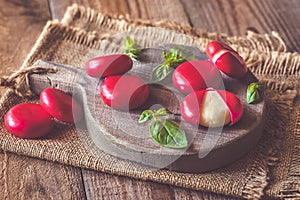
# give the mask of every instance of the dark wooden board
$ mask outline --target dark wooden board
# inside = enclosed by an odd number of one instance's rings
[[[155,84],[150,85],[151,91],[151,96],[142,108],[128,112],[115,110],[105,105],[102,101],[99,95],[99,87],[101,84],[98,79],[90,78],[85,75],[84,70],[76,69],[66,66],[53,64],[52,66],[57,66],[59,70],[56,74],[40,75],[32,75],[30,83],[32,90],[38,93],[44,88],[49,86],[48,76],[62,89],[66,85],[67,92],[74,92],[78,84],[80,100],[82,99],[85,112],[85,120],[87,129],[92,140],[100,150],[115,156],[159,168],[168,168],[174,170],[186,172],[198,172],[209,171],[223,166],[232,162],[246,153],[254,147],[259,138],[261,132],[264,108],[264,102],[252,105],[246,103],[246,89],[249,84],[257,81],[250,71],[240,80],[232,79],[224,75],[224,84],[226,89],[238,95],[242,101],[245,108],[245,112],[240,122],[233,126],[221,128],[209,129],[202,127],[193,127],[180,118],[180,123],[186,131],[190,144],[188,149],[177,149],[165,148],[154,142],[149,133],[149,123],[142,125],[138,124],[138,119],[141,111],[159,103],[170,110],[175,114],[180,115],[179,106],[183,96],[172,87],[172,83],[167,83],[159,85]],[[118,51],[125,36],[134,34],[138,35],[137,42],[143,46],[154,40],[155,35],[162,31],[156,28],[150,28],[122,34],[118,34],[107,40],[102,42],[98,50],[94,49],[97,55],[106,55]],[[136,74],[148,81],[152,68],[163,62],[162,53],[177,45],[163,45],[152,48],[147,48],[142,52],[141,61],[134,63],[134,66],[130,73]],[[204,59],[206,54],[200,52],[197,48],[186,47],[192,49],[196,57]],[[173,34],[172,40],[176,41],[176,38],[183,38],[182,34]],[[41,62],[37,65],[51,66],[51,64]],[[185,40],[181,41],[177,42],[190,43],[194,41]],[[148,35],[147,39],[142,38],[146,32]],[[68,85],[71,80],[74,87]],[[184,163],[193,163],[188,166]],[[69,74],[68,78],[63,74]],[[86,149],[94,149],[91,146]],[[35,81],[39,78],[40,82]],[[170,39],[164,42],[168,43]]]
[[[150,122],[144,125],[138,124],[138,119],[141,111],[157,104],[166,107],[174,113],[180,115],[179,108],[181,100],[184,96],[180,94],[169,84],[168,89],[164,86],[151,85],[151,96],[143,107],[130,112],[131,113],[114,110],[104,104],[98,96],[99,87],[91,91],[92,96],[87,92],[90,111],[93,117],[99,126],[97,129],[93,120],[93,126],[87,125],[90,134],[95,144],[102,150],[118,157],[131,160],[159,168],[166,167],[174,170],[186,172],[198,172],[209,171],[220,167],[230,163],[243,155],[255,146],[260,137],[263,122],[264,102],[257,104],[250,105],[246,103],[246,89],[249,84],[258,80],[249,72],[244,79],[236,80],[226,77],[224,83],[226,89],[237,94],[242,101],[245,109],[242,119],[235,126],[213,129],[209,129],[199,126],[198,128],[190,125],[182,119],[178,120],[187,133],[190,145],[188,149],[172,149],[163,147],[153,141],[149,133]],[[137,71],[140,76],[142,70],[136,68],[144,69],[158,64],[150,63],[148,61],[143,64],[133,67],[133,71]],[[99,130],[101,130],[105,138],[99,137]],[[154,52],[161,55],[162,49]],[[208,154],[204,158],[200,158],[200,155]],[[145,79],[149,77],[149,73],[146,73]],[[185,163],[191,163],[189,166]],[[158,63],[164,62],[162,60]]]

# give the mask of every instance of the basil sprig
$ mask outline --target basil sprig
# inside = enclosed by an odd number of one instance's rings
[[[167,52],[162,52],[162,54],[165,60],[163,63],[157,66],[152,70],[151,79],[152,82],[157,82],[161,81],[167,77],[171,72],[171,68],[175,68],[184,62],[190,60],[194,60],[195,58],[194,54],[186,48],[179,46],[176,47],[172,48]]]
[[[129,36],[127,36],[124,40],[122,48],[122,53],[123,53],[129,56],[131,59],[136,61],[138,58],[138,54],[142,51],[142,47],[136,44],[134,40]]]
[[[179,124],[172,120],[163,118],[163,116],[165,116],[171,114],[167,109],[163,108],[160,109],[155,111],[151,110],[144,110],[140,116],[139,121],[139,123],[143,123],[147,121],[152,120],[150,126],[150,133],[152,137],[156,142],[165,147],[174,148],[183,148],[187,147],[188,143],[185,132],[184,130],[179,128]]]
[[[250,84],[248,85],[250,86],[248,86],[246,95],[247,103],[251,104],[252,103],[259,102],[261,100],[263,91],[264,91],[264,87],[261,83],[255,82]]]

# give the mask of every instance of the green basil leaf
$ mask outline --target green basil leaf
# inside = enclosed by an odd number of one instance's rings
[[[164,79],[170,74],[171,70],[170,71],[170,66],[164,65],[161,64],[161,65],[156,66],[152,71],[151,77],[151,81],[156,82],[162,81]]]
[[[175,68],[184,62],[188,60],[194,60],[195,58],[194,54],[186,48],[179,46],[176,47],[172,48],[167,52],[162,52],[162,54],[165,60],[163,63],[155,67],[152,71],[151,81],[156,82],[158,82],[166,78],[169,73],[170,75],[170,67]]]
[[[153,111],[151,110],[144,110],[141,114],[138,121],[139,123],[143,123],[152,119],[153,117]]]
[[[187,147],[188,144],[184,130],[180,129],[178,124],[176,122],[166,119],[168,120],[157,120],[152,122],[150,126],[150,132],[153,139],[161,145],[166,147],[173,148],[183,148]]]
[[[171,139],[167,139],[168,143],[167,143],[166,147],[177,148],[183,148],[187,147],[188,144],[185,132],[184,130],[179,128],[179,124],[173,121],[166,119],[168,120],[164,120],[164,124],[163,122],[164,127],[167,131],[169,135],[167,136]]]
[[[246,97],[247,103],[252,104],[250,103],[259,102],[261,99],[261,95],[264,89],[263,85],[261,83],[255,82],[256,83],[251,83],[247,88]]]
[[[133,47],[135,43],[133,39],[129,36],[126,36],[124,40],[124,44],[123,45],[128,48]]]
[[[155,120],[151,122],[150,127],[150,133],[153,139],[158,143],[163,146],[166,144],[165,139],[167,134],[165,129],[164,128],[162,122],[158,120]]]
[[[155,114],[153,115],[158,116],[164,116],[170,114],[171,114],[171,112],[165,108],[161,108],[153,113]]]
[[[175,51],[179,56],[187,61],[190,60],[195,60],[196,58],[192,51],[189,50],[181,46],[177,46],[173,48]]]
[[[142,50],[141,46],[137,45],[133,39],[129,36],[127,36],[124,40],[122,48],[122,53],[127,54],[131,59],[136,61],[138,57],[138,55],[141,51]]]

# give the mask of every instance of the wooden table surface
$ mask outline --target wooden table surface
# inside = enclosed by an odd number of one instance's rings
[[[279,32],[286,42],[289,51],[300,51],[300,0],[207,0],[84,0],[0,0],[0,61],[1,65],[0,75],[8,75],[20,67],[42,30],[47,20],[56,19],[61,19],[66,7],[74,3],[91,7],[100,11],[112,14],[128,14],[133,18],[154,19],[152,20],[167,19],[174,20],[181,23],[185,23],[198,28],[214,32],[222,32],[232,35],[244,35],[247,29],[255,30],[260,33],[269,33],[273,31]],[[172,186],[137,180],[94,171],[59,164],[51,162],[17,155],[0,151],[0,199],[156,199],[232,199],[232,198],[216,194],[179,188]],[[5,89],[0,89],[1,95]],[[171,10],[169,4],[173,5]]]

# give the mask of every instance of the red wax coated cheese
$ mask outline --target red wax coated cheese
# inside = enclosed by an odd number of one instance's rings
[[[145,81],[138,77],[133,75],[119,75],[117,76],[110,76],[106,77],[100,88],[100,93],[101,97],[105,104],[113,108],[121,110],[129,110],[134,109],[144,104],[147,99],[149,95],[149,89],[148,85]]]
[[[224,73],[229,76],[233,78],[242,78],[246,73],[248,69],[242,57],[235,51],[232,48],[225,44],[219,41],[213,41],[208,44],[208,45],[206,49],[206,53],[207,55],[218,68]]]
[[[227,124],[232,125],[238,122],[242,116],[244,109],[243,105],[239,98],[234,94],[228,91],[224,90],[218,90],[208,89],[206,90],[200,90],[190,94],[185,97],[182,102],[180,107],[180,111],[183,118],[188,122],[196,126],[201,125],[207,127],[216,127],[223,126]]]
[[[132,68],[133,63],[132,59],[128,56],[124,54],[113,54],[115,55],[110,55],[98,57],[88,60],[86,64],[86,72],[89,76],[96,77],[104,77],[114,75],[124,74]]]
[[[43,108],[51,115],[58,120],[63,122],[70,123],[74,123],[79,121],[82,119],[83,113],[82,108],[76,100],[74,99],[68,94],[61,90],[53,88],[47,88],[41,92],[40,95],[40,103]]]
[[[208,88],[208,87],[217,88],[219,87],[222,81],[222,78],[220,73],[218,69],[211,61],[207,60],[195,60],[191,61],[185,62],[178,66],[173,73],[172,77],[172,81],[175,88],[177,88],[180,92],[185,93],[190,93],[197,90],[202,90]]]
[[[217,52],[221,50],[225,50],[237,53],[230,47],[230,46],[222,42],[214,40],[215,41],[211,41],[208,45],[206,49],[206,53],[208,57],[208,58],[212,59],[213,55],[217,53]]]
[[[22,103],[24,104],[19,104],[10,109],[6,114],[4,118],[4,123],[7,130],[17,137],[29,139],[38,138],[46,135],[50,132],[53,127],[54,123],[52,116],[42,108],[39,104],[31,103]]]
[[[224,52],[224,53],[218,57],[219,58],[214,60],[216,66],[224,73],[233,78],[241,78],[246,74],[247,70],[246,64],[245,63],[241,57],[237,54],[233,52]]]

